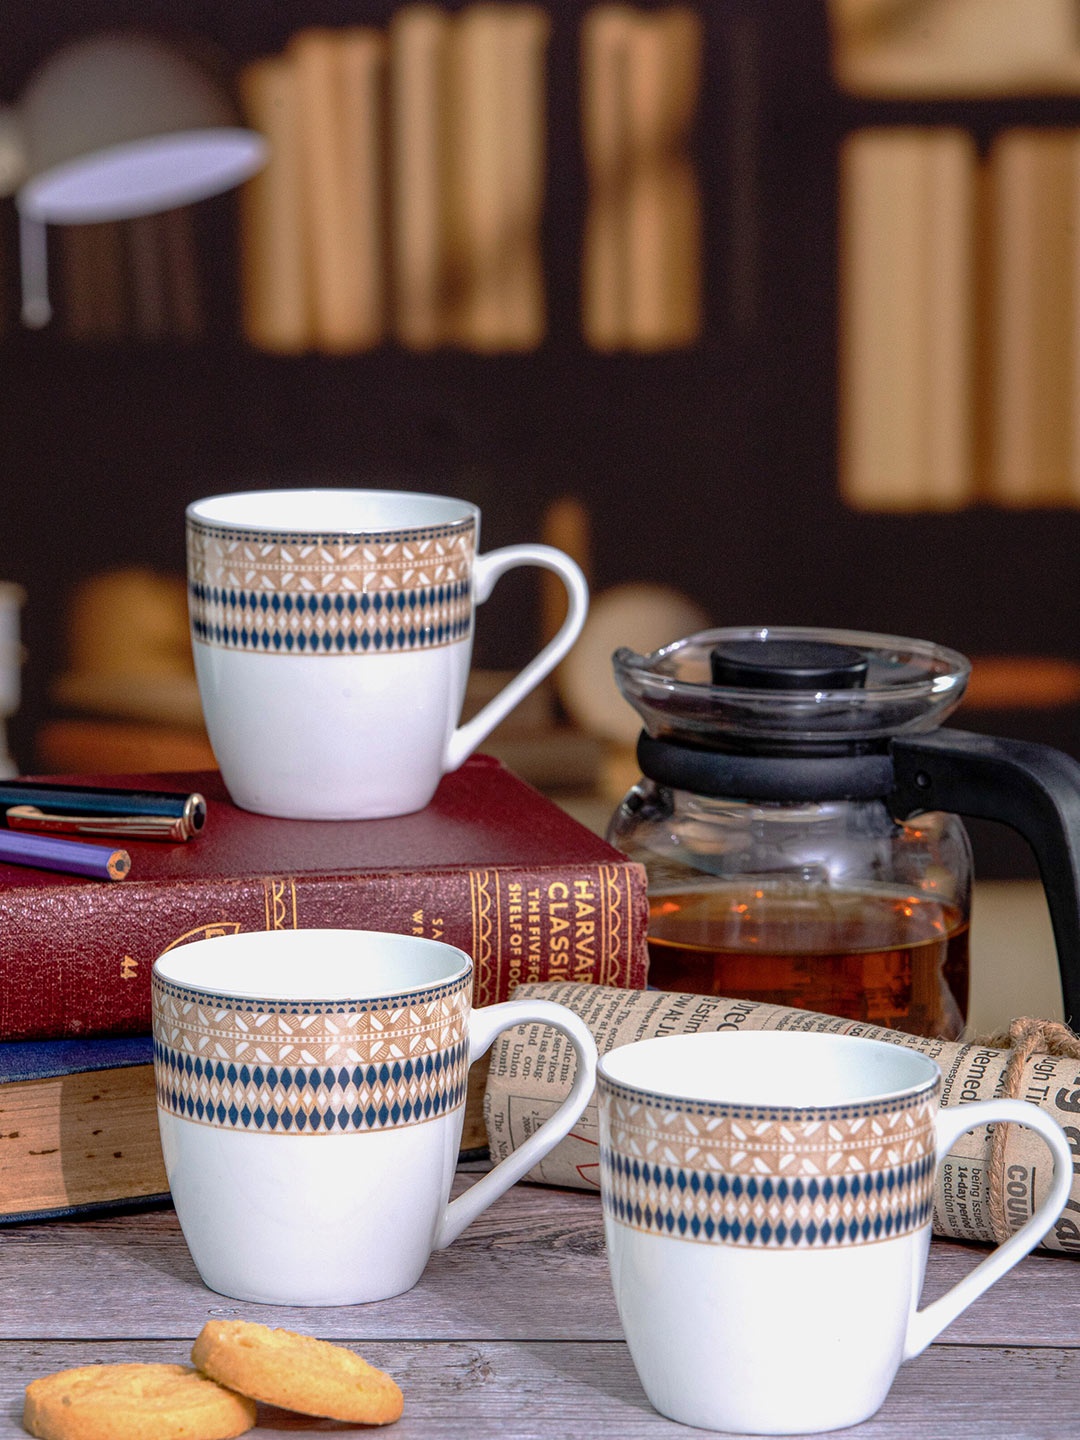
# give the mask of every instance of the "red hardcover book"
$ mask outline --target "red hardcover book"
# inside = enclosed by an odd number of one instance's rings
[[[193,938],[244,930],[327,927],[378,929],[440,938],[472,954],[476,968],[474,1004],[487,1005],[506,998],[518,982],[571,979],[636,989],[646,983],[646,872],[489,756],[479,755],[443,780],[430,807],[413,815],[369,821],[293,821],[255,815],[231,805],[218,772],[66,777],[74,784],[200,793],[208,800],[204,830],[188,842],[124,841],[132,861],[129,877],[114,883],[0,864],[0,1040],[144,1033],[150,1026],[150,972],[154,958],[171,946]]]

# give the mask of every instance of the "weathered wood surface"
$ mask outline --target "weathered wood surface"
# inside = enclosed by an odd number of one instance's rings
[[[393,1373],[402,1386],[407,1402],[403,1419],[385,1432],[309,1419],[263,1406],[251,1438],[302,1434],[385,1435],[387,1440],[639,1440],[687,1440],[698,1432],[662,1418],[648,1405],[624,1345],[613,1342],[449,1342],[389,1341],[356,1346],[365,1357]],[[974,1428],[993,1440],[1076,1440],[1080,1394],[1080,1357],[1075,1350],[937,1346],[902,1368],[882,1410],[857,1430],[836,1432],[860,1440],[956,1440]],[[19,1423],[24,1385],[37,1375],[72,1365],[118,1360],[184,1362],[189,1345],[179,1342],[128,1342],[0,1345],[0,1440],[26,1439]]]
[[[497,1203],[449,1249],[433,1257],[421,1282],[410,1294],[373,1305],[317,1309],[251,1306],[216,1296],[201,1286],[172,1211],[0,1229],[0,1440],[19,1435],[23,1386],[35,1376],[75,1364],[114,1360],[187,1360],[192,1340],[208,1317],[240,1315],[352,1343],[370,1360],[396,1374],[406,1394],[406,1416],[387,1436],[433,1440],[619,1440],[694,1433],[656,1416],[645,1399],[624,1345],[608,1281],[598,1196],[521,1185]],[[1031,1256],[971,1308],[926,1354],[903,1367],[883,1410],[857,1432],[861,1440],[951,1440],[965,1432],[1018,1440],[1063,1440],[1080,1436],[1080,1265],[1062,1256]],[[926,1295],[938,1294],[985,1254],[983,1248],[934,1242]],[[265,1409],[253,1435],[373,1433]]]

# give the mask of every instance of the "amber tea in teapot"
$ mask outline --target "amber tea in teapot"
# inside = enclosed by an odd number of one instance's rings
[[[730,883],[651,895],[649,910],[649,981],[657,989],[732,996],[849,1017],[916,1034],[958,1038],[966,1016],[968,989],[968,922],[958,907],[912,896],[871,890],[817,894],[796,888],[759,886],[749,893],[743,885]]]
[[[972,852],[960,814],[1003,820],[1028,837],[1040,862],[1059,949],[1067,1016],[1080,1009],[1080,927],[1076,857],[1080,850],[1080,764],[1052,749],[938,728],[961,698],[971,668],[964,656],[931,643],[856,632],[774,628],[709,630],[643,657],[623,648],[613,656],[617,683],[645,721],[637,752],[644,776],[623,800],[608,827],[608,839],[646,867],[649,887],[649,984],[658,989],[718,994],[809,1009],[922,1035],[957,1038],[966,1023]]]

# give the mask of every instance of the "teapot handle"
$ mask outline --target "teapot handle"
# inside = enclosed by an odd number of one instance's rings
[[[1080,1024],[1080,762],[1052,747],[1031,742],[1001,739],[946,727],[925,735],[895,738],[890,745],[895,785],[887,800],[891,815],[900,822],[922,812],[937,810],[1005,823],[1021,834],[1033,850],[1046,895],[1057,951],[1066,1024]]]

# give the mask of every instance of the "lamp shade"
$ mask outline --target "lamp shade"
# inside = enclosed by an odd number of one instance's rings
[[[211,79],[184,56],[151,37],[135,34],[108,34],[73,43],[55,54],[31,77],[18,106],[25,147],[26,176],[17,194],[18,211],[44,222],[72,223],[123,218],[152,213],[216,194],[248,178],[264,163],[266,146],[262,136],[238,126],[231,105]]]
[[[251,177],[265,162],[268,147],[262,135],[238,125],[231,103],[211,78],[183,54],[150,35],[116,32],[74,42],[50,57],[30,79],[8,125],[19,141],[21,169],[15,197],[21,228],[24,316],[28,324],[44,324],[49,315],[45,273],[45,223],[76,224],[125,219],[159,212],[222,192]]]

